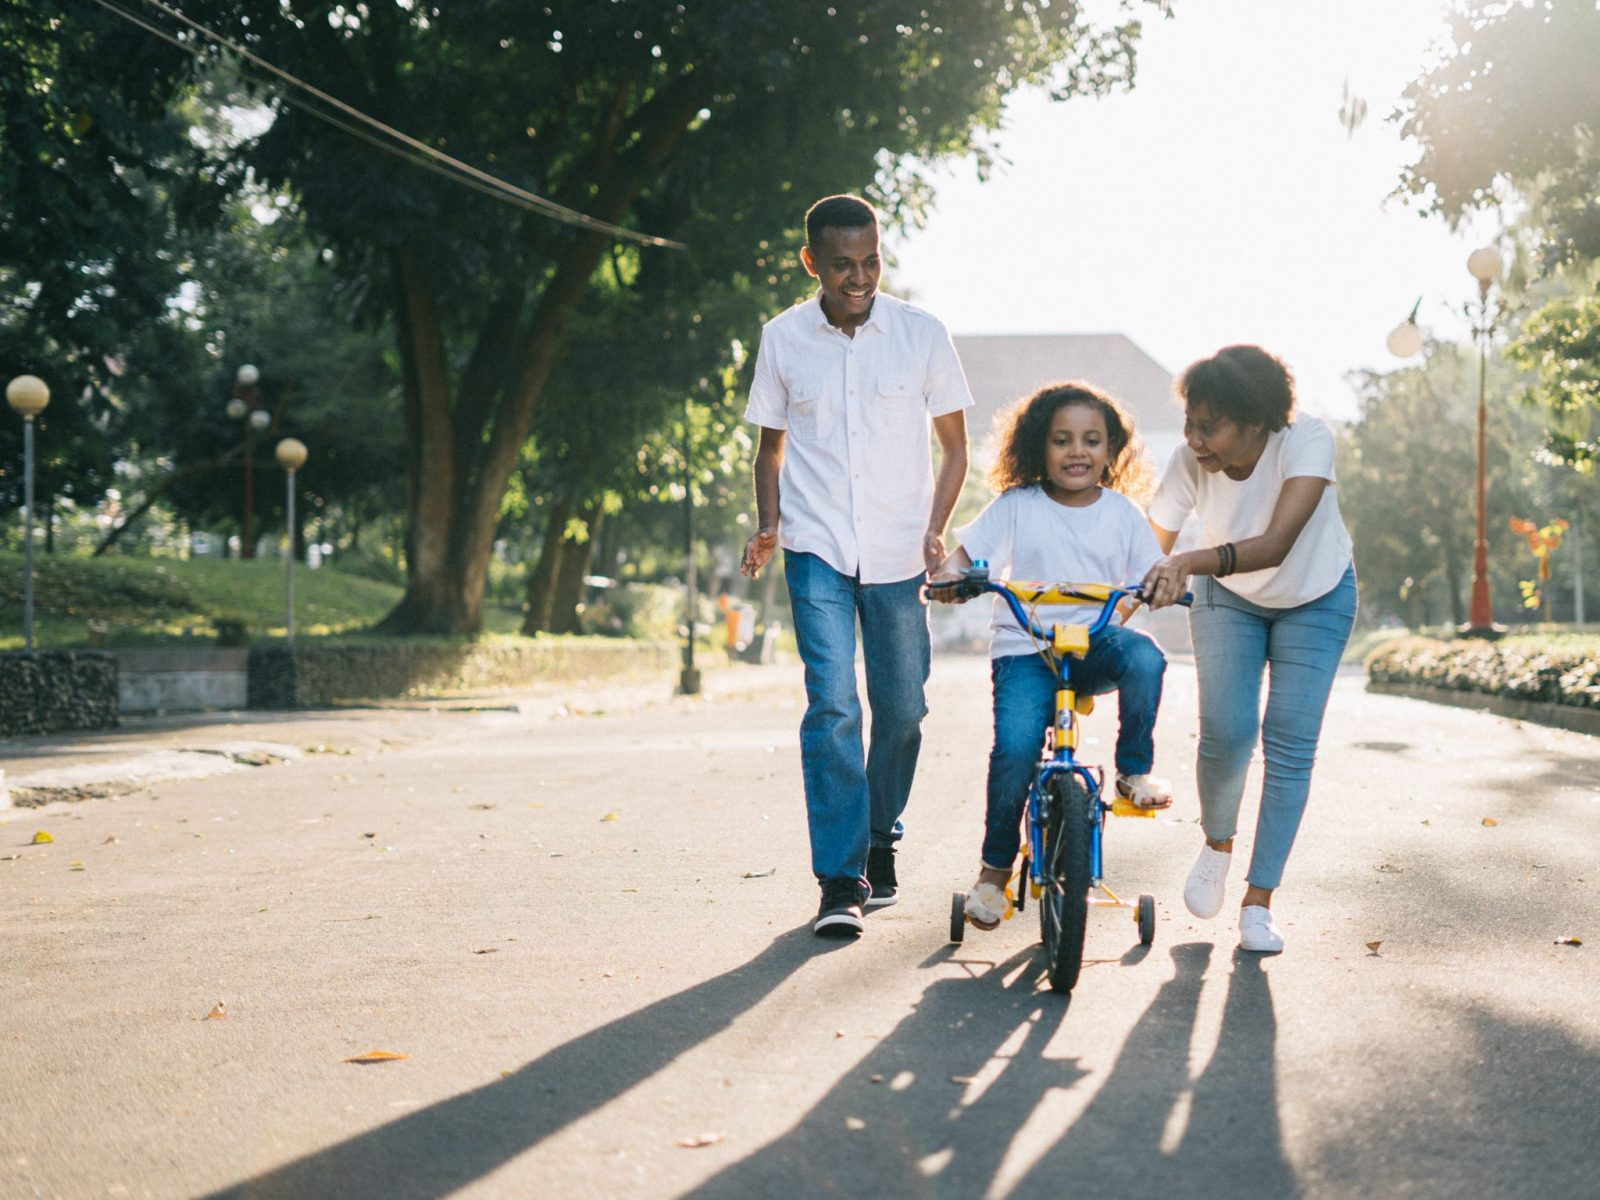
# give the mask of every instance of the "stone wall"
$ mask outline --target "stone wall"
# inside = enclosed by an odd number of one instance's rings
[[[95,652],[49,651],[30,654],[13,652],[0,654],[0,737],[113,728],[119,723],[118,665],[110,655]]]

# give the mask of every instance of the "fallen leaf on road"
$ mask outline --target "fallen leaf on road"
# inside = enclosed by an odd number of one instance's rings
[[[31,844],[48,844],[53,843],[55,839],[46,831],[40,830],[35,833]]]
[[[625,893],[638,893],[641,889],[637,887],[628,887],[621,890]]]
[[[492,803],[475,803],[469,806],[470,809],[480,811],[493,811],[497,806]]]
[[[228,1016],[224,1000],[219,1000],[203,1020],[217,1020],[224,1019]]]
[[[725,1138],[726,1134],[718,1132],[709,1132],[683,1138],[677,1143],[680,1148],[701,1148],[717,1144]]]
[[[1423,826],[1427,826],[1431,827],[1431,819],[1424,819],[1421,823]]]
[[[600,819],[601,822],[608,822],[618,820],[618,813],[614,811],[605,813]]]
[[[476,949],[472,952],[477,955],[492,954],[500,951],[498,947],[491,947],[489,948]]]
[[[777,869],[775,866],[764,870],[756,871],[747,871],[743,873],[742,878],[750,879],[771,877],[775,875]]]
[[[346,1058],[343,1062],[352,1064],[365,1065],[405,1059],[409,1056],[403,1053],[384,1050],[373,1050],[357,1056]]]
[[[102,844],[113,844],[118,842],[118,839],[116,835],[112,835],[107,837]]]
[[[73,871],[85,871],[85,866],[82,861],[74,861],[69,864],[69,869]]]
[[[363,838],[370,839],[374,839],[376,836],[376,832],[367,832],[362,834]]]
[[[875,1074],[869,1077],[869,1083],[874,1084],[881,1084],[884,1078],[882,1074]]]
[[[1496,827],[1499,823],[1495,818],[1489,817],[1483,817],[1481,824],[1486,827]]]
[[[844,1124],[847,1129],[856,1132],[863,1131],[866,1127],[866,1123],[863,1119],[853,1116],[845,1117]]]
[[[973,1076],[957,1075],[953,1075],[948,1078],[951,1083],[961,1085],[970,1085],[973,1081]]]
[[[1574,936],[1570,936],[1556,939],[1554,944],[1560,945],[1581,946],[1582,942],[1581,938]]]
[[[1367,948],[1374,956],[1378,955],[1379,949],[1384,942],[1380,940],[1365,942]]]

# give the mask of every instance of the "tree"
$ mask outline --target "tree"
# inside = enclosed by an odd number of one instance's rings
[[[188,137],[188,124],[172,110],[193,65],[187,56],[92,6],[45,2],[0,5],[0,379],[29,371],[52,386],[52,403],[39,420],[37,494],[46,510],[58,495],[86,504],[97,500],[111,481],[120,417],[115,401],[125,352],[162,313],[178,282],[175,228],[204,223],[216,195],[233,180]],[[19,478],[6,469],[21,459],[16,421],[0,421],[0,500],[16,503]]]
[[[556,373],[566,332],[610,251],[623,272],[690,272],[718,280],[771,268],[808,201],[827,192],[871,188],[897,219],[914,219],[927,200],[922,162],[988,148],[1007,92],[1045,82],[1062,97],[1131,82],[1138,0],[1121,0],[1118,26],[1092,29],[1077,5],[1030,0],[874,0],[829,8],[747,0],[669,6],[653,0],[555,0],[537,7],[497,0],[335,7],[302,17],[273,0],[214,0],[185,5],[188,15],[227,30],[256,54],[435,147],[599,221],[681,241],[689,250],[619,248],[607,229],[554,223],[544,212],[518,212],[313,119],[305,109],[274,102],[276,118],[247,158],[266,181],[292,187],[313,229],[335,250],[337,266],[395,321],[403,387],[411,523],[407,595],[387,621],[393,630],[474,631],[505,488]]]
[[[1596,260],[1600,258],[1600,76],[1600,8],[1591,0],[1543,0],[1536,4],[1480,3],[1453,18],[1454,52],[1405,91],[1399,116],[1404,134],[1418,142],[1420,156],[1403,177],[1401,188],[1453,222],[1467,211],[1499,205],[1514,194],[1522,203],[1519,227],[1531,245],[1540,287],[1517,281],[1532,311],[1511,347],[1512,358],[1534,373],[1529,392],[1555,418],[1547,448],[1560,460],[1591,469],[1597,452],[1590,428],[1600,397],[1600,305],[1596,305]]]

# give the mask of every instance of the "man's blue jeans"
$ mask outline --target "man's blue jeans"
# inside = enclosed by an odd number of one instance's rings
[[[814,554],[785,551],[785,567],[799,652],[804,664],[808,706],[801,725],[800,744],[814,874],[820,879],[863,878],[869,845],[890,846],[904,833],[900,820],[907,801],[919,753],[931,654],[926,605],[921,595],[922,575],[897,583],[865,585],[838,572]],[[870,749],[863,751],[862,710],[855,675],[856,629],[859,620],[871,719]]]
[[[1190,623],[1198,678],[1200,721],[1197,778],[1205,836],[1216,842],[1234,837],[1247,770],[1259,736],[1264,756],[1263,790],[1247,882],[1263,889],[1277,889],[1306,806],[1320,732],[1335,673],[1353,627],[1358,602],[1353,567],[1331,591],[1314,601],[1289,609],[1267,609],[1243,599],[1212,578],[1195,578]],[[1260,703],[1263,673],[1268,681],[1264,714]]]
[[[999,869],[1009,869],[1021,845],[1020,827],[1029,788],[1041,756],[1044,734],[1053,720],[1059,675],[1036,653],[997,658],[991,665],[994,700],[994,739],[989,766],[982,864]],[[1166,660],[1158,645],[1147,634],[1111,625],[1096,636],[1087,654],[1071,668],[1074,691],[1083,696],[1118,691],[1120,722],[1115,754],[1116,770],[1123,775],[1149,774],[1153,765],[1153,730],[1161,698]]]

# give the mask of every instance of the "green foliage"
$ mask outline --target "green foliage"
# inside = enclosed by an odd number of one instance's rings
[[[83,646],[89,643],[91,624],[104,630],[109,645],[144,644],[181,638],[186,628],[201,637],[214,637],[219,621],[242,621],[253,636],[281,635],[284,619],[284,565],[281,560],[240,561],[151,559],[124,557],[94,558],[60,555],[35,557],[36,642],[46,647]],[[364,629],[377,622],[394,603],[400,589],[326,567],[313,571],[302,567],[296,571],[297,631],[310,636]],[[21,646],[22,556],[0,552],[0,649]]]
[[[1509,357],[1535,378],[1528,396],[1545,407],[1555,423],[1546,440],[1553,456],[1591,476],[1600,457],[1600,446],[1594,434],[1594,416],[1600,408],[1600,293],[1560,298],[1549,302],[1528,318],[1509,350]]]

